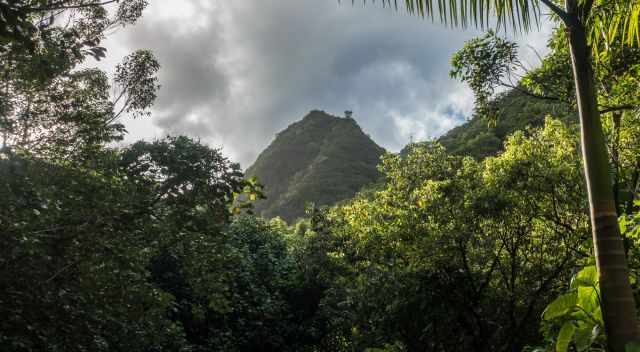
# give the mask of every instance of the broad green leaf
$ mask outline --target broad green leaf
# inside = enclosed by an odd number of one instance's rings
[[[555,299],[553,302],[548,305],[543,314],[543,318],[546,320],[550,320],[564,315],[566,314],[575,308],[577,301],[577,292],[571,292],[573,293],[564,294]]]
[[[599,305],[595,311],[594,311],[593,315],[594,319],[602,324],[603,322],[603,320],[601,308]]]
[[[599,307],[598,293],[596,289],[592,287],[580,286],[578,289],[578,297],[577,304],[585,311],[592,316],[596,311]]]
[[[572,339],[576,329],[574,325],[570,322],[566,322],[561,328],[557,338],[556,347],[556,352],[568,352],[568,347]]]
[[[598,275],[597,270],[595,266],[588,266],[581,270],[574,278],[570,286],[575,289],[580,286],[597,287],[598,281]]]

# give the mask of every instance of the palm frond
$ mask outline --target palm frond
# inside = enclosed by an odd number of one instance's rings
[[[588,21],[589,36],[594,48],[598,47],[601,52],[606,53],[615,45],[640,46],[640,0],[601,0],[595,2]]]
[[[404,8],[409,14],[429,18],[433,21],[438,21],[448,26],[466,28],[471,26],[483,29],[494,26],[498,29],[511,27],[514,31],[526,32],[539,24],[541,2],[566,21],[562,16],[563,10],[556,0],[404,0]],[[604,48],[605,52],[612,45],[640,46],[640,0],[578,0],[579,6],[583,7],[583,13],[588,13],[586,26],[588,30],[591,43],[596,47]],[[380,0],[384,6],[398,9],[400,0]]]
[[[538,25],[540,12],[539,1],[535,0],[404,0],[405,10],[410,14],[428,18],[432,20],[441,22],[449,26],[466,28],[471,26],[483,29],[494,25],[498,28],[505,28],[510,27],[515,30],[525,32]],[[398,8],[397,0],[382,0],[383,5]]]

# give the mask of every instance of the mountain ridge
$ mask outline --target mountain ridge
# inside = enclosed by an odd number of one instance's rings
[[[317,206],[332,205],[352,197],[364,187],[381,181],[377,167],[384,150],[365,134],[354,118],[333,116],[321,110],[312,110],[300,120],[293,123],[278,133],[269,146],[261,152],[254,163],[246,171],[247,177],[256,176],[259,182],[264,185],[267,199],[255,202],[255,212],[267,218],[278,216],[289,222],[303,216],[306,203],[311,202]],[[500,95],[492,102],[497,108],[494,124],[490,126],[489,121],[479,116],[475,116],[436,139],[451,153],[480,159],[501,153],[507,136],[518,130],[525,130],[542,126],[546,115],[550,113],[567,122],[575,121],[575,113],[558,103],[536,99],[513,90]],[[404,155],[417,142],[406,146],[399,154]]]

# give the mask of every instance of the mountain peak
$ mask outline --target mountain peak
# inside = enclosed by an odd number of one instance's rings
[[[304,215],[305,202],[312,202],[319,206],[332,204],[351,197],[365,185],[377,181],[379,174],[376,167],[384,150],[369,138],[361,129],[355,120],[349,117],[337,117],[320,110],[311,110],[303,119],[292,124],[276,135],[275,139],[259,156],[256,161],[247,171],[247,176],[256,176],[265,187],[266,199],[256,203],[256,211],[266,217],[280,216],[289,222]]]
[[[290,125],[289,127],[294,127],[302,125],[305,126],[331,126],[337,124],[341,125],[352,124],[359,129],[361,129],[357,123],[354,119],[350,117],[346,117],[336,116],[328,113],[323,110],[312,110],[308,113],[299,121]]]

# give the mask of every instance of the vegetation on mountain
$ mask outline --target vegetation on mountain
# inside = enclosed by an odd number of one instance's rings
[[[578,145],[575,133],[557,121],[549,120],[545,129],[528,138],[519,133],[510,138],[504,154],[478,161],[449,154],[438,144],[423,144],[412,149],[406,157],[387,155],[382,165],[387,181],[384,189],[367,198],[358,198],[329,212],[328,220],[333,228],[330,232],[351,239],[338,249],[343,254],[336,256],[355,268],[350,277],[339,281],[354,298],[347,300],[356,314],[348,326],[356,326],[359,333],[353,341],[356,345],[399,344],[411,351],[473,351],[519,350],[539,338],[537,326],[528,322],[539,317],[547,302],[555,296],[577,262],[589,257],[588,228],[583,190],[580,185],[579,158],[575,152]]]
[[[479,98],[474,120],[439,140],[412,144],[402,155],[385,153],[361,131],[352,118],[337,118],[316,110],[281,133],[250,170],[260,176],[269,197],[270,187],[285,197],[272,197],[291,220],[302,214],[307,199],[319,199],[318,205],[338,203],[330,207],[309,205],[305,217],[290,225],[278,218],[267,220],[251,212],[264,190],[217,150],[183,135],[116,148],[110,143],[121,139],[125,132],[119,119],[126,115],[145,115],[156,97],[158,64],[149,51],[134,52],[118,68],[113,82],[97,69],[79,69],[85,58],[104,55],[98,44],[112,24],[132,24],[144,8],[146,1],[90,2],[82,0],[0,2],[0,74],[2,81],[0,115],[0,200],[0,351],[366,351],[371,352],[440,351],[592,351],[635,352],[636,307],[640,302],[640,117],[639,108],[640,49],[634,47],[639,9],[635,2],[613,0],[568,2],[587,12],[566,11],[544,0],[579,36],[589,34],[597,65],[584,66],[583,42],[560,26],[549,42],[551,52],[537,69],[521,73],[512,90],[500,95],[498,88],[517,66],[516,46],[492,33],[469,42],[454,58],[454,76],[468,83]],[[594,149],[579,150],[595,138],[584,125],[600,114],[605,160],[588,161]],[[510,6],[495,8],[499,21],[518,20],[525,28],[531,24],[530,1],[519,1],[520,13]],[[481,13],[448,11],[440,16],[463,24],[474,18],[487,19],[490,11]],[[431,14],[436,8],[427,1],[406,1],[409,10]],[[583,73],[591,72],[599,90],[584,89]],[[593,201],[605,199],[611,213],[595,222],[601,208]],[[607,269],[609,256],[620,259],[619,267]],[[620,243],[619,252],[607,252],[607,242]],[[492,6],[482,0],[460,2],[469,10],[468,4]],[[589,174],[595,164],[608,176]],[[344,198],[328,198],[329,191],[344,192]],[[374,181],[378,184],[355,194],[365,184]],[[440,9],[459,2],[438,2]],[[502,0],[490,4],[513,4]]]
[[[362,187],[376,181],[380,176],[376,167],[384,150],[372,141],[370,137],[364,133],[353,118],[332,116],[322,111],[314,110],[305,116],[302,120],[292,124],[278,134],[274,141],[260,154],[254,164],[247,169],[247,175],[255,177],[264,187],[266,199],[255,202],[255,211],[268,218],[278,216],[289,222],[303,216],[306,203],[312,202],[317,206],[331,205],[354,196]]]
[[[473,118],[463,124],[452,129],[437,139],[450,152],[457,155],[471,156],[479,160],[489,156],[494,156],[504,150],[504,143],[511,134],[518,131],[526,131],[532,128],[539,128],[543,126],[546,116],[553,116],[569,124],[577,124],[576,114],[566,105],[529,96],[517,90],[511,89],[493,98],[491,104],[495,109],[495,114],[491,119],[482,114],[475,114]]]

